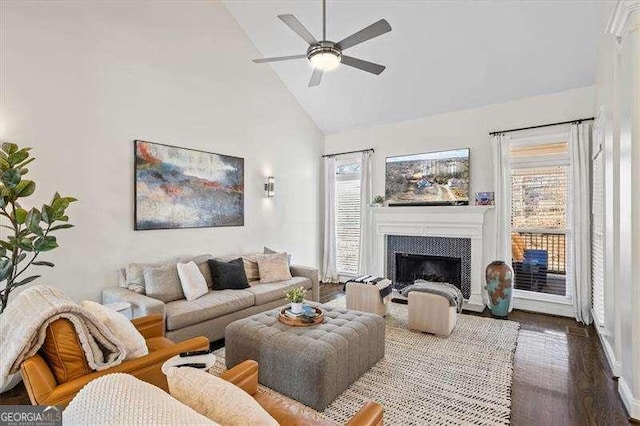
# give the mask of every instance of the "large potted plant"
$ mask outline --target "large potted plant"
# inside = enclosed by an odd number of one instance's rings
[[[30,171],[25,167],[35,159],[29,155],[30,147],[20,148],[15,143],[2,143],[0,153],[0,225],[3,229],[0,235],[0,283],[3,287],[0,291],[0,314],[4,311],[8,303],[10,293],[19,287],[32,282],[42,275],[28,275],[31,266],[39,266],[54,267],[53,263],[39,259],[41,253],[53,250],[58,247],[57,239],[53,234],[61,230],[73,227],[68,221],[66,210],[71,202],[77,201],[72,197],[62,197],[56,192],[49,204],[43,204],[40,209],[34,207],[27,209],[21,201],[35,192],[36,182],[23,178]]]

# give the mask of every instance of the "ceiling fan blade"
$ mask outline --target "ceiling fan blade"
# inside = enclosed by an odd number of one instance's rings
[[[307,58],[307,55],[303,54],[301,55],[293,55],[289,56],[273,57],[269,58],[253,59],[254,64],[255,63],[261,63],[274,62],[291,60],[298,59]]]
[[[315,68],[314,68],[310,79],[308,87],[311,87],[318,86],[322,80],[323,72],[322,70]]]
[[[384,19],[382,19],[347,37],[336,44],[339,49],[344,50],[369,40],[386,33],[392,30],[391,25]]]
[[[310,45],[319,43],[315,38],[294,15],[290,14],[286,14],[284,15],[278,15],[278,19],[279,18],[297,34],[306,41]]]
[[[379,75],[384,71],[386,67],[382,65],[363,60],[348,56],[342,55],[341,63],[373,74]]]

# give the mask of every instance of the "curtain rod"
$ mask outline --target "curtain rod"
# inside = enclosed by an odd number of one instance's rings
[[[367,149],[357,150],[347,152],[337,153],[322,155],[322,158],[332,157],[336,156],[349,154],[362,152],[366,152],[371,151],[369,152],[374,152],[376,151],[372,148]]]
[[[493,135],[518,131],[534,129],[553,126],[559,125],[566,124],[580,123],[584,121],[590,121],[595,119],[595,117],[588,117],[590,118],[585,118],[574,120],[553,123],[533,126],[506,130],[497,131],[489,132],[489,135]]]

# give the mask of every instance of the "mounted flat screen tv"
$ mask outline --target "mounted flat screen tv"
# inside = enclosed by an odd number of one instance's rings
[[[385,198],[390,206],[415,205],[469,205],[469,180],[470,164],[469,159],[470,149],[458,149],[447,151],[391,157],[386,157],[386,175]]]

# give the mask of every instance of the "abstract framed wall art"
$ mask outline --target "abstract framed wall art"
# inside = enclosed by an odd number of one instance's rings
[[[224,155],[138,140],[134,140],[135,166],[135,186],[134,230],[140,230],[240,226],[244,226],[244,158]]]

